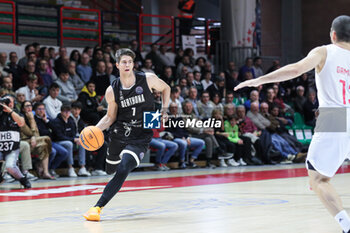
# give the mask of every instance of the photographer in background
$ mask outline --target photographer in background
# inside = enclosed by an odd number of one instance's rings
[[[0,146],[0,161],[5,159],[5,166],[9,174],[10,174],[24,186],[24,188],[31,188],[31,184],[26,177],[22,174],[17,165],[18,155],[19,157],[20,132],[20,128],[25,124],[24,118],[20,116],[20,115],[13,111],[14,102],[14,98],[10,96],[5,96],[4,98],[0,98]],[[2,171],[1,176],[2,178]]]

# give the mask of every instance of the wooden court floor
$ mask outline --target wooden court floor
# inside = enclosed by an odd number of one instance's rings
[[[102,191],[105,183],[112,177],[70,178],[60,178],[55,181],[40,181],[33,182],[33,189],[24,191],[20,189],[18,183],[7,183],[0,186],[0,233],[49,233],[53,232],[64,233],[110,233],[114,232],[137,233],[176,233],[208,233],[225,232],[249,233],[253,232],[266,233],[340,233],[341,230],[316,197],[314,193],[309,190],[306,169],[301,165],[255,167],[182,170],[166,172],[133,172],[129,177],[122,190],[102,211],[102,222],[86,222],[82,215],[90,206],[94,205]],[[345,165],[332,181],[341,197],[345,207],[350,211],[350,191],[349,187],[350,165]]]

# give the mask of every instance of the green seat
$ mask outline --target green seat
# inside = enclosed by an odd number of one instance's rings
[[[294,135],[297,139],[300,142],[304,145],[306,145],[310,144],[313,133],[313,127],[306,125],[304,121],[303,117],[300,113],[296,112],[294,114],[294,123],[291,128],[290,126],[286,127],[289,131],[289,132],[293,131]]]

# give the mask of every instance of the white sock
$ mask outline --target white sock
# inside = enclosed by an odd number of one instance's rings
[[[350,229],[350,219],[346,211],[344,210],[342,210],[342,211],[338,213],[335,217],[335,219],[339,224],[345,233],[348,233]]]

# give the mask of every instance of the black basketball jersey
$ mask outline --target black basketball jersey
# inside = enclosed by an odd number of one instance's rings
[[[123,89],[119,78],[112,83],[115,99],[118,106],[117,116],[116,121],[113,125],[112,129],[112,133],[116,134],[118,139],[127,142],[135,141],[144,142],[148,143],[151,139],[153,135],[152,129],[143,129],[143,112],[148,111],[154,111],[154,99],[153,95],[148,86],[146,77],[145,73],[141,72],[134,72],[135,76],[135,84],[131,87],[127,89]]]
[[[11,114],[6,113],[2,112],[0,116],[0,152],[4,153],[5,154],[11,152],[11,151],[19,149],[20,139],[20,128],[14,120],[12,119]]]

